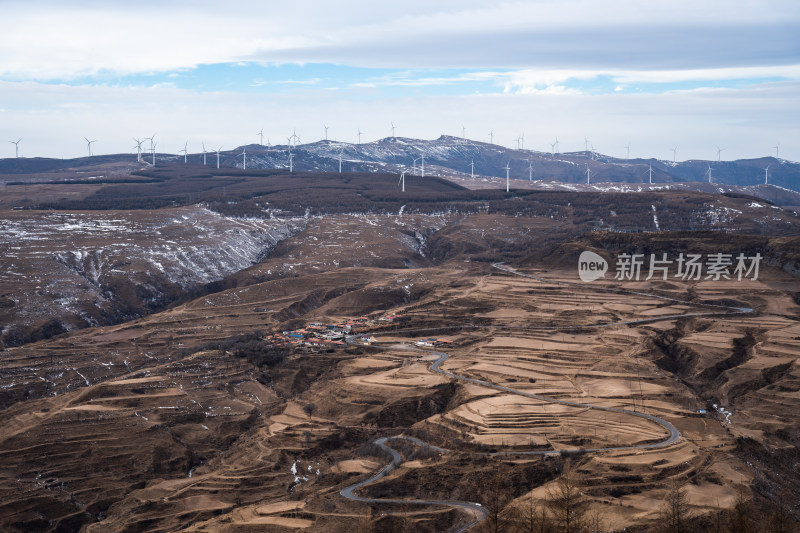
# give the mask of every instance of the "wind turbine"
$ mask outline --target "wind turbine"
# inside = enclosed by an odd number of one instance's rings
[[[465,130],[466,130],[464,125],[462,123],[462,139],[465,139]]]
[[[137,162],[141,162],[141,146],[144,141],[137,138],[133,138],[137,146]]]
[[[243,156],[243,170],[246,170],[246,147],[243,147],[243,151],[241,155]]]
[[[92,155],[91,144],[97,141],[95,140],[91,140],[91,141],[86,137],[83,138],[87,141],[87,146],[90,158]]]
[[[653,173],[652,168],[652,164],[650,164],[649,167],[649,183],[651,184],[653,183],[652,180]]]
[[[421,177],[424,177],[424,169],[425,171],[424,162],[424,154],[421,158]]]
[[[676,163],[676,159],[677,147],[676,145],[673,149],[672,147],[673,155],[673,163]]]
[[[206,166],[206,150],[203,141],[202,145],[203,157],[203,165]]]
[[[339,172],[341,175],[342,171],[342,150],[340,150],[339,157]]]
[[[360,146],[361,142],[361,137],[363,133],[363,131],[362,133],[359,127],[358,129],[358,134],[357,132],[358,139],[358,143]]]
[[[584,136],[585,146],[585,150],[588,154],[589,150],[589,140],[585,137]]]
[[[626,159],[630,159],[630,144],[629,142],[626,146],[627,153],[626,158]]]
[[[18,152],[18,146],[22,139],[21,137],[19,140],[15,141],[9,141],[10,143],[15,144],[15,158],[17,158],[19,157]]]
[[[778,142],[776,146],[772,147],[776,150],[776,159],[780,158],[779,157],[779,151],[780,143]]]
[[[156,144],[154,140],[156,133],[154,133],[150,138],[146,138],[143,140],[149,140],[150,142],[150,150],[152,154],[152,158],[153,162],[152,165],[155,166],[155,150]]]
[[[559,153],[558,147],[559,143],[557,136],[556,136],[554,145],[555,147],[555,152],[558,153]]]
[[[590,168],[587,162],[586,166],[587,174],[587,184],[590,184]]]
[[[291,151],[291,146],[289,149],[289,168],[291,174],[293,171],[293,154]]]
[[[708,183],[712,183],[712,169],[709,163],[708,168]]]
[[[473,178],[473,180],[475,176],[474,173],[474,158],[471,162],[471,178]]]
[[[765,185],[769,184],[768,183],[768,170],[771,165],[767,165],[767,166],[765,169]]]
[[[523,151],[524,149],[524,132],[520,137],[520,147]]]
[[[514,139],[516,142],[517,146],[517,150],[521,149],[520,148],[520,138],[518,137]]]
[[[555,155],[555,149],[556,143],[550,143],[551,148],[551,152],[553,159]]]
[[[717,145],[718,158],[718,162],[722,161],[721,160],[721,152],[725,150],[723,149],[722,149],[718,146]]]
[[[325,125],[323,125],[323,126],[325,130],[325,141],[329,140],[328,139],[328,132],[329,126]]]
[[[263,128],[262,128],[257,135],[260,136],[260,145],[263,146]]]
[[[179,153],[182,152],[184,153],[184,161],[185,165],[187,163],[188,147],[188,141],[186,141],[184,149],[178,151]]]
[[[506,172],[506,193],[510,192],[509,178],[510,166],[510,160],[505,168]]]
[[[532,182],[532,161],[531,159],[527,159],[527,160],[529,163],[529,182]]]
[[[216,168],[219,169],[220,167],[220,152],[222,148],[222,146],[220,146],[216,151],[216,155],[217,163]]]
[[[395,133],[395,126],[392,121],[391,125],[392,131],[392,136],[393,140],[396,140]]]
[[[406,171],[404,170],[403,170],[400,178],[399,183],[402,183],[402,192],[405,192],[405,175]]]
[[[493,131],[492,129],[489,133],[490,140],[490,144],[493,144]]]

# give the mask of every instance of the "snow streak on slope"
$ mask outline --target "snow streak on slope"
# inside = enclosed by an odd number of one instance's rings
[[[66,328],[100,324],[132,317],[165,304],[179,296],[182,291],[221,279],[258,261],[280,241],[300,231],[306,224],[302,219],[243,219],[226,217],[202,207],[195,206],[169,210],[114,212],[9,212],[0,222],[0,294],[8,295],[7,304],[0,312],[4,326],[1,336],[16,325],[30,325],[47,318],[55,318]]]

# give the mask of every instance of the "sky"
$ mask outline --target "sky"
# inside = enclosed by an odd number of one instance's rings
[[[768,156],[800,161],[800,3],[796,0],[548,0],[499,2],[466,0],[382,2],[361,0],[278,2],[140,0],[136,2],[0,0],[0,157],[14,157],[17,138],[21,157],[75,157],[87,155],[87,137],[95,154],[135,153],[134,139],[155,136],[158,152],[177,153],[187,145],[190,153],[260,143],[285,144],[294,130],[304,144],[327,138],[349,142],[370,142],[394,135],[430,140],[444,134],[547,152],[557,137],[561,151],[595,150],[610,156],[724,160]]]

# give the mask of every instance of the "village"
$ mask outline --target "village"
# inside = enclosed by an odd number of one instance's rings
[[[402,317],[391,314],[373,318],[366,316],[354,318],[347,318],[335,324],[326,324],[322,322],[311,322],[299,329],[283,331],[266,336],[263,340],[273,347],[283,347],[302,348],[317,351],[332,349],[349,344],[370,345],[379,341],[374,334],[375,330],[387,329],[398,321]],[[450,340],[430,338],[413,341],[413,345],[420,347],[433,347],[451,344]]]

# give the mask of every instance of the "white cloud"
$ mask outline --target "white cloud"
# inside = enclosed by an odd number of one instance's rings
[[[408,1],[392,3],[345,0],[338,2],[309,1],[301,9],[290,3],[233,1],[223,5],[205,0],[194,2],[73,2],[5,0],[3,8],[4,27],[0,37],[0,76],[9,79],[66,79],[103,72],[122,74],[172,70],[204,64],[254,60],[273,62],[328,62],[367,66],[457,66],[461,67],[581,65],[610,61],[615,64],[689,62],[757,64],[769,53],[777,63],[795,62],[799,54],[796,37],[800,8],[796,0],[727,0],[614,1],[574,0],[513,1],[488,3],[475,0]]]

